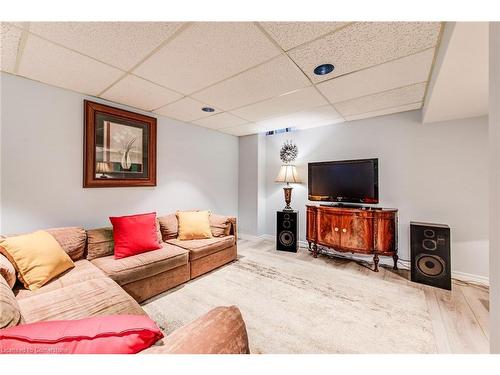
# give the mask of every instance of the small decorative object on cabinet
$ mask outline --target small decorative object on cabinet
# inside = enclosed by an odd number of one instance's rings
[[[276,242],[277,246],[277,250],[282,251],[297,252],[298,246],[297,232],[298,226],[298,211],[283,210],[277,212],[277,237]]]
[[[394,263],[394,269],[397,269],[397,209],[367,208],[353,208],[329,206],[317,206],[307,205],[307,230],[306,237],[309,245],[309,249],[315,258],[320,253],[329,255],[329,252],[317,247],[320,246],[342,252],[348,252],[362,254],[373,254],[374,271],[378,273],[379,256],[392,256]]]

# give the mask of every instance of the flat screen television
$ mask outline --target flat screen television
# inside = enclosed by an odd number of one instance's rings
[[[320,201],[343,202],[373,204],[379,203],[378,182],[378,159],[367,159],[340,161],[318,162],[308,164],[308,199],[312,201]]]

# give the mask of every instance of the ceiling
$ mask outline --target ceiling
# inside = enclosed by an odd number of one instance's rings
[[[15,22],[1,24],[1,70],[10,73],[148,111],[175,119],[238,136],[287,127],[308,128],[422,108],[434,59],[440,40],[442,24],[437,22],[168,22]],[[330,75],[318,76],[313,73],[315,66],[329,62],[336,67]],[[206,105],[216,110],[208,114],[200,109]]]
[[[442,36],[441,47],[437,56],[433,77],[430,82],[423,112],[423,122],[427,123],[472,117],[488,114],[489,88],[489,22],[459,22],[457,23],[447,23]]]

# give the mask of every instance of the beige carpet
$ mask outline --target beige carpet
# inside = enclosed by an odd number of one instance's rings
[[[282,255],[256,247],[240,246],[238,260],[148,301],[143,307],[152,318],[168,333],[196,318],[215,306],[236,304],[241,310],[247,326],[251,353],[436,353],[435,339],[423,292],[419,289],[338,268],[331,264],[319,265],[299,260],[294,254]]]

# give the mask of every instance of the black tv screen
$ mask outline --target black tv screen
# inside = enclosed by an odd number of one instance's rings
[[[308,190],[309,200],[314,201],[327,201],[374,204],[379,202],[378,189],[378,159],[364,159],[360,160],[337,161],[308,163]]]

